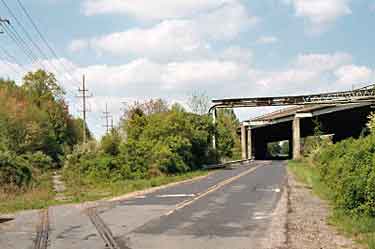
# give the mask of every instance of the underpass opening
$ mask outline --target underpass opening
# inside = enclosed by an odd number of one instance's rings
[[[291,158],[291,154],[290,153],[291,149],[290,147],[291,145],[288,139],[283,141],[271,142],[267,143],[267,150],[266,159],[271,160],[286,160]]]
[[[351,137],[356,138],[366,133],[366,125],[368,121],[368,117],[375,109],[371,104],[351,104],[349,105],[334,105],[326,106],[304,107],[287,112],[280,115],[272,114],[260,123],[259,120],[254,119],[246,122],[247,127],[251,130],[252,137],[253,158],[261,160],[271,159],[275,158],[269,150],[269,146],[280,141],[288,141],[290,147],[288,158],[299,159],[304,151],[306,141],[313,139],[327,139],[333,143],[335,143]]]

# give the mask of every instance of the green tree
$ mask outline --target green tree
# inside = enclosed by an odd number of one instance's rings
[[[240,125],[240,123],[233,110],[234,109],[221,109],[217,111],[217,149],[220,156],[225,158],[232,159],[239,159],[241,155],[240,142],[240,138],[237,133],[237,130]]]
[[[104,136],[103,137],[101,141],[101,147],[104,153],[114,156],[116,156],[120,153],[119,149],[121,141],[121,138],[118,131],[116,129],[112,129],[110,133],[109,133]]]
[[[54,75],[45,71],[40,69],[35,72],[29,72],[23,79],[23,87],[32,97],[39,107],[44,100],[48,100],[52,99],[55,100],[59,100],[63,98],[65,93],[61,86],[60,87]]]

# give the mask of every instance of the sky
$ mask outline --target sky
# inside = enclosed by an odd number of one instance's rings
[[[86,75],[88,88],[93,95],[89,100],[88,125],[99,138],[105,132],[103,114],[107,102],[116,124],[119,119],[124,103],[161,97],[171,103],[177,102],[186,105],[187,98],[194,92],[204,92],[212,99],[235,97],[251,97],[299,94],[346,90],[375,83],[375,63],[374,54],[375,34],[373,27],[375,20],[375,0],[188,0],[21,0],[42,33],[57,53],[58,58],[51,56],[16,0],[0,0],[0,17],[9,19],[14,27],[27,41],[27,36],[5,6],[4,1],[36,42],[48,56],[40,56],[40,63],[32,63],[6,34],[0,34],[0,77],[16,79],[19,83],[25,71],[37,69],[41,65],[56,74],[60,83],[66,90],[71,112],[79,116],[80,100],[75,98],[83,74]],[[241,121],[268,111],[264,109],[240,109],[236,111]],[[4,50],[12,56],[7,56]]]

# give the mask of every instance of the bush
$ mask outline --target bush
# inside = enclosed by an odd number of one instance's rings
[[[44,171],[48,170],[49,169],[54,168],[54,164],[52,158],[39,151],[40,152],[33,153],[29,153],[23,156],[23,157],[28,163],[32,168],[38,169]]]
[[[111,133],[108,134],[103,137],[101,141],[101,148],[103,152],[110,155],[115,156],[119,154],[119,147],[121,142],[121,138],[117,130],[112,130]]]
[[[31,182],[32,178],[32,173],[30,167],[28,167],[28,162],[23,158],[11,152],[7,151],[0,151],[0,185],[5,186],[16,187],[20,188],[26,186]]]
[[[349,139],[333,145],[325,145],[317,157],[317,163],[321,178],[328,186],[332,191],[335,203],[339,207],[353,214],[363,214],[375,216],[375,196],[374,192],[375,186],[375,135],[371,135],[367,137],[358,139]]]
[[[160,111],[146,111],[136,106],[133,111],[128,111],[126,121],[121,125],[122,129],[114,131],[102,138],[99,148],[85,150],[81,147],[77,147],[73,153],[65,158],[64,173],[73,177],[81,175],[90,180],[111,181],[129,179],[147,179],[156,176],[184,173],[199,169],[206,164],[216,162],[217,152],[211,149],[211,136],[214,130],[210,117],[188,113],[179,107],[168,111],[163,108],[153,108]]]

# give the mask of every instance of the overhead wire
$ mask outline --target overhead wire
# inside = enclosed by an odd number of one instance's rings
[[[20,21],[6,2],[5,0],[0,0],[21,29],[33,46],[39,53],[44,59],[46,61],[44,61],[47,65],[58,73],[62,72],[51,62],[49,58],[39,45],[35,43],[35,42],[29,33],[24,26]],[[46,68],[42,60],[38,59],[39,56],[34,53],[33,49],[29,46],[27,44],[22,37],[17,31],[13,25],[8,25],[12,28],[13,34],[13,36],[16,37],[19,42],[19,43],[23,44],[23,46],[27,52],[27,53],[32,59],[33,63],[37,63],[40,66],[42,66],[42,69],[46,70]],[[21,2],[18,2],[21,8],[24,12],[26,16],[31,18],[30,14],[27,12],[24,6]],[[61,73],[62,77],[64,77],[69,81],[71,81],[71,79],[67,78],[67,74],[64,72]],[[35,22],[31,20],[28,21],[30,21],[34,27],[35,29],[36,25]],[[40,29],[36,28],[39,35],[41,35]],[[47,39],[43,38],[42,38],[43,41]],[[47,47],[51,47],[49,44]],[[56,54],[55,52],[52,54]]]
[[[44,44],[44,46],[39,46],[34,40],[21,22],[14,13],[5,0],[0,0],[20,28],[20,31],[22,31],[27,39],[29,40],[32,46],[29,46],[27,42],[22,37],[14,26],[10,24],[10,28],[6,26],[8,35],[25,54],[32,62],[41,65],[45,71],[45,67],[43,63],[39,58],[38,53],[45,59],[45,63],[48,63],[48,66],[52,66],[53,69],[69,82],[76,84],[80,84],[80,80],[77,79],[72,72],[75,70],[70,69],[58,55],[51,44],[48,41],[41,31],[31,15],[23,3],[19,0],[17,0],[18,5],[38,35],[40,39]],[[65,89],[66,93],[69,93],[70,97],[66,95],[67,99],[73,99],[72,97],[76,95],[69,89]],[[56,59],[51,61],[49,56],[47,56],[48,52]],[[41,48],[43,47],[47,48],[47,53]],[[33,52],[35,48],[37,52]],[[61,67],[57,66],[59,63]]]
[[[0,59],[1,63],[7,66],[10,70],[11,71],[16,75],[19,75],[20,73],[20,71],[15,67],[16,66],[7,60],[7,59],[0,55]],[[7,57],[6,55],[5,57]],[[9,75],[8,76],[9,78]]]
[[[51,53],[57,60],[59,57],[55,50],[51,45],[49,42],[42,33],[38,27],[38,26],[31,15],[28,11],[26,7],[24,5],[21,0],[17,0],[17,2],[19,6],[22,10],[34,28],[37,32],[39,36]],[[71,78],[72,79],[74,79],[74,77],[63,61],[60,63],[64,68]]]
[[[37,58],[30,48],[25,42],[19,34],[15,32],[9,27],[5,24],[0,24],[8,35],[11,40],[24,52],[26,56],[30,61],[32,63],[38,63],[38,59]]]
[[[17,58],[8,52],[5,48],[1,47],[0,48],[0,49],[5,56],[6,57],[10,60],[8,61],[13,61],[15,63],[21,68],[25,71],[26,71],[26,68],[19,62]]]

